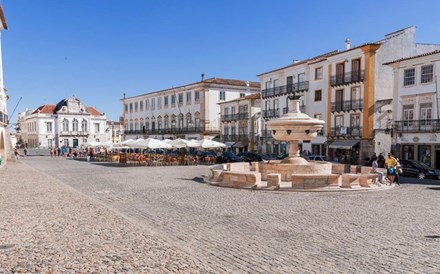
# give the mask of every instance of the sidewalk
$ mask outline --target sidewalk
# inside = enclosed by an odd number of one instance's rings
[[[209,273],[213,271],[203,263],[189,256],[104,206],[93,201],[53,178],[47,176],[18,161],[0,169],[0,273],[138,273]]]

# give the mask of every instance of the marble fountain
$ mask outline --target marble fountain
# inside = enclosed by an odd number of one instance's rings
[[[298,97],[289,97],[289,112],[279,118],[267,121],[267,127],[272,133],[273,139],[289,142],[289,156],[281,161],[274,160],[269,162],[235,163],[221,164],[210,166],[210,174],[204,178],[211,185],[227,187],[269,190],[313,191],[358,190],[385,189],[390,187],[377,184],[377,175],[370,173],[371,167],[364,167],[317,161],[308,161],[300,156],[298,145],[300,140],[311,140],[317,137],[318,132],[323,128],[325,122],[308,116],[300,111]]]

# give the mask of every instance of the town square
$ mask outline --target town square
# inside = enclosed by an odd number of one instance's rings
[[[70,2],[5,0],[0,5],[0,273],[440,273],[440,116],[439,103],[440,31],[437,27],[439,2],[427,0],[428,9],[408,1],[372,1],[367,4],[319,1],[315,4],[280,0],[273,1],[147,1],[95,0]]]

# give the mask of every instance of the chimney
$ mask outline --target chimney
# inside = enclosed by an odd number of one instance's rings
[[[345,41],[345,50],[347,50],[351,48],[351,43],[350,39],[347,38]]]
[[[204,81],[204,73],[202,73],[201,76],[201,81]]]

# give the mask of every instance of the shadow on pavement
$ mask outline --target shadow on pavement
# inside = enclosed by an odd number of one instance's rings
[[[182,180],[195,181],[193,182],[201,183],[205,184],[206,183],[202,177],[195,177],[191,179],[189,178],[178,178],[176,179]]]

